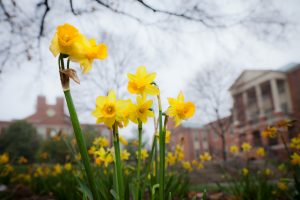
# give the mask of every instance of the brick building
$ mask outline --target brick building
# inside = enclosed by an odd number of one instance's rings
[[[222,141],[219,134],[220,132],[220,121],[223,124],[225,132],[226,148],[234,144],[239,146],[244,142],[250,142],[254,147],[259,146],[264,146],[270,149],[271,152],[276,153],[283,149],[283,145],[279,139],[266,139],[261,137],[261,133],[267,126],[272,125],[283,119],[293,119],[300,120],[300,64],[289,64],[277,70],[245,70],[235,81],[229,90],[233,99],[232,115],[219,120],[200,126],[185,124],[178,128],[173,130],[172,139],[173,144],[179,141],[183,137],[184,139],[185,159],[190,160],[197,158],[201,152],[208,151],[216,157],[222,157]],[[294,128],[289,129],[289,133],[283,136],[287,141],[293,136],[300,132],[299,121]]]
[[[68,134],[72,134],[73,130],[70,120],[68,115],[65,114],[65,108],[64,99],[61,97],[56,98],[56,103],[53,105],[47,104],[45,96],[38,96],[37,99],[36,109],[35,113],[22,120],[24,120],[32,124],[36,127],[37,131],[43,138],[47,138],[56,134],[61,131]],[[102,134],[100,135],[110,136],[108,129],[101,125],[89,124],[81,124],[82,129],[92,129]],[[0,121],[0,132],[9,125],[12,121]]]

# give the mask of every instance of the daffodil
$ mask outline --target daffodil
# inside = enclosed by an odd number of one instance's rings
[[[245,176],[247,176],[249,174],[249,170],[247,168],[243,168],[242,170],[242,174]]]
[[[55,57],[60,53],[70,55],[72,51],[74,48],[74,44],[82,39],[83,36],[80,33],[77,28],[67,23],[66,24],[58,26],[57,29],[57,31],[54,36],[51,42],[50,49],[50,50]]]
[[[231,147],[230,145],[230,152],[234,154],[238,153],[239,149],[236,145],[232,145]]]
[[[19,164],[24,164],[28,163],[28,160],[23,156],[21,156],[18,161]]]
[[[9,155],[6,153],[2,154],[0,156],[0,164],[5,164],[9,162]]]
[[[273,174],[273,171],[271,169],[267,168],[264,170],[264,174],[267,176],[269,176]]]
[[[119,140],[122,144],[126,146],[127,144],[128,146],[128,142],[123,136],[119,136]]]
[[[198,162],[197,169],[202,170],[204,167],[203,163],[200,162],[199,164]]]
[[[156,73],[148,73],[145,66],[139,66],[141,67],[137,67],[136,74],[127,73],[129,74],[127,75],[129,80],[128,85],[128,89],[129,93],[134,94],[138,94],[144,96],[148,94],[149,95],[157,95],[159,94],[159,90],[155,85],[154,87],[153,83],[156,77]]]
[[[242,145],[242,150],[245,152],[247,152],[251,150],[252,146],[248,143],[244,142]]]
[[[168,152],[167,155],[166,160],[167,164],[171,166],[175,164],[176,162],[176,157],[172,152]]]
[[[194,103],[190,102],[184,102],[184,96],[182,92],[180,92],[176,99],[172,98],[168,98],[169,106],[169,107],[167,110],[167,115],[175,119],[175,126],[177,126],[182,122],[180,121],[185,120],[192,117],[194,115],[196,107],[195,107]]]
[[[147,149],[141,149],[141,159],[144,160],[149,156]],[[136,156],[138,156],[138,151],[136,151]]]
[[[200,160],[203,161],[210,161],[212,159],[211,155],[207,152],[206,152],[201,155],[200,156]]]
[[[64,165],[64,169],[67,171],[71,171],[72,169],[72,164],[71,163],[67,163]]]
[[[153,101],[152,100],[148,100],[147,101],[146,96],[137,96],[136,99],[136,104],[132,104],[132,108],[131,109],[132,111],[130,117],[131,121],[135,123],[138,123],[138,121],[145,123],[147,122],[148,117],[154,117],[154,114],[152,110],[150,110],[153,103]]]
[[[101,44],[97,45],[95,39],[88,39],[78,31],[75,27],[67,23],[57,27],[57,31],[54,36],[51,42],[50,50],[55,57],[60,53],[69,56],[69,59],[80,64],[81,68],[83,69],[83,73],[87,73],[92,68],[92,64],[94,59],[98,59],[102,60],[106,58],[108,54],[107,53],[107,48],[105,44]]]
[[[191,172],[193,171],[193,169],[190,162],[186,161],[183,161],[182,163],[182,167],[188,171]]]
[[[168,144],[170,143],[171,132],[168,130],[167,129],[165,136],[165,143]]]
[[[277,182],[277,186],[280,190],[284,191],[288,189],[288,185],[282,180],[281,180]]]
[[[272,138],[276,137],[278,131],[276,127],[267,127],[267,129],[266,129],[262,132],[262,136],[265,138]]]
[[[108,138],[107,140],[105,137],[99,137],[95,139],[94,138],[93,145],[103,147],[107,147],[109,144]]]
[[[300,135],[299,135],[296,137],[292,138],[290,144],[290,148],[298,150],[300,150]]]
[[[108,56],[106,44],[96,44],[96,40],[95,39],[91,39],[89,40],[83,37],[81,41],[77,43],[75,43],[75,47],[72,53],[69,58],[72,61],[79,63],[83,71],[83,73],[88,73],[92,68],[93,61],[96,59],[104,60]]]
[[[62,168],[60,164],[55,164],[53,168],[53,175],[57,175],[61,173],[62,173]]]
[[[176,158],[178,161],[182,161],[184,159],[184,155],[182,146],[181,146],[177,144],[175,150],[175,154]]]
[[[121,159],[124,160],[128,160],[130,156],[130,154],[126,149],[122,151],[121,154]]]
[[[93,116],[97,118],[96,124],[97,123],[104,123],[107,127],[112,128],[113,124],[116,123],[120,126],[122,127],[127,125],[128,123],[128,118],[127,120],[125,115],[124,117],[124,110],[126,110],[130,101],[128,100],[117,100],[115,92],[111,90],[108,94],[108,96],[99,96],[96,100],[96,107],[94,111],[92,112]]]
[[[294,152],[291,156],[291,162],[293,165],[297,165],[300,166],[300,155],[296,152]]]
[[[286,171],[286,167],[284,163],[282,163],[276,168],[281,172],[285,172]]]
[[[263,147],[261,147],[256,150],[256,155],[260,157],[264,157],[265,155],[265,151]]]

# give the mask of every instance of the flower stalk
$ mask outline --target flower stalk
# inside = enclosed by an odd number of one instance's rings
[[[159,198],[160,200],[164,200],[165,193],[164,189],[165,181],[165,131],[163,130],[162,113],[162,108],[161,103],[160,94],[157,95],[159,110],[159,152],[160,156],[159,169]]]
[[[76,140],[86,173],[88,181],[94,200],[96,200],[100,199],[97,191],[95,182],[92,170],[90,165],[90,161],[87,150],[85,141],[82,132],[75,107],[74,106],[69,86],[69,78],[66,74],[60,73],[61,80],[68,109],[69,110],[70,118],[73,128]],[[59,59],[59,66],[60,70],[64,70],[64,59],[63,61],[64,56],[60,54]],[[69,66],[69,61],[68,64]]]
[[[116,183],[117,191],[117,192],[119,200],[123,200],[124,198],[124,181],[123,176],[121,159],[120,152],[120,146],[118,129],[118,125],[116,122],[113,126],[113,137],[114,143],[115,163],[116,178],[117,184]]]

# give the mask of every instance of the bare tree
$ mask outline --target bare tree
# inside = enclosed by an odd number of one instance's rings
[[[259,36],[274,36],[283,35],[284,31],[293,23],[281,12],[280,4],[267,0],[253,0],[249,1],[237,0],[233,3],[240,9],[228,9],[228,1],[217,1],[207,0],[199,1],[195,0],[187,1],[185,0],[175,1],[121,0],[87,0],[83,2],[75,0],[64,1],[46,0],[17,1],[15,0],[0,0],[0,40],[1,44],[0,51],[0,73],[8,69],[12,66],[20,66],[22,62],[33,59],[42,60],[40,53],[40,48],[43,38],[47,38],[49,31],[54,29],[52,21],[62,16],[67,16],[79,18],[86,15],[92,16],[97,19],[97,13],[110,12],[121,18],[137,21],[143,27],[155,26],[161,29],[171,31],[180,31],[183,24],[192,23],[204,30],[211,30],[217,35],[219,34],[218,30],[222,30],[234,27],[240,27],[245,30],[253,32]]]
[[[201,114],[200,118],[207,122],[207,126],[217,134],[221,138],[222,144],[222,156],[225,162],[227,158],[226,151],[226,140],[225,135],[228,131],[232,123],[231,109],[232,107],[232,100],[228,89],[236,76],[236,70],[221,62],[217,62],[208,65],[204,68],[198,72],[192,80],[189,86],[189,93],[196,103],[199,110]]]

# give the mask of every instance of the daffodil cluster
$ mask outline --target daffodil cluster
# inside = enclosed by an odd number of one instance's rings
[[[57,27],[57,30],[51,42],[50,49],[55,58],[58,54],[62,54],[69,58],[72,61],[79,63],[83,71],[83,73],[87,73],[91,70],[93,61],[96,59],[102,60],[106,58],[108,54],[107,52],[107,48],[105,44],[97,44],[96,39],[89,39],[85,37],[82,33],[80,33],[78,29],[71,25],[66,23]]]

